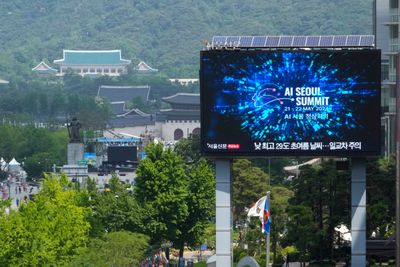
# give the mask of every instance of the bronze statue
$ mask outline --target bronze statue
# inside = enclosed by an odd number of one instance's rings
[[[76,117],[73,117],[71,122],[67,124],[68,128],[68,131],[70,139],[70,143],[78,143],[82,142],[80,135],[80,132],[81,124],[77,119]]]

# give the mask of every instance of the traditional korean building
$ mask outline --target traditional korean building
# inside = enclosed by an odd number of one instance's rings
[[[155,123],[154,118],[155,120],[155,115],[153,114],[148,114],[138,109],[132,109],[128,111],[127,111],[123,114],[118,115],[110,120],[109,122],[109,126],[114,129],[120,129],[136,127],[145,131],[146,127],[150,128],[154,128]],[[122,130],[117,132],[122,133],[133,135],[135,135],[135,134]],[[138,135],[142,134],[141,133],[140,131]]]
[[[122,59],[121,56],[121,50],[63,50],[63,58],[58,60],[54,60],[55,64],[59,65],[59,76],[63,76],[70,70],[78,74],[83,76],[88,75],[96,75],[119,76],[122,74],[127,72],[127,67],[131,62],[130,60]]]
[[[159,115],[157,117],[157,121],[162,122],[158,129],[160,131],[161,137],[165,140],[173,140],[175,141],[180,139],[189,137],[192,134],[200,134],[200,94],[182,93],[177,93],[177,94],[167,97],[162,98],[163,101],[171,105],[170,109],[161,110]]]
[[[118,115],[125,114],[127,111],[126,106],[126,102],[134,100],[135,98],[139,98],[145,105],[149,100],[150,90],[150,86],[146,85],[140,86],[117,86],[101,85],[98,90],[97,96],[103,98],[109,102],[114,115]]]
[[[44,61],[41,61],[38,65],[33,68],[32,67],[32,71],[40,75],[49,76],[56,75],[58,72],[59,71],[55,69],[46,64]]]
[[[186,138],[193,134],[200,134],[200,94],[178,93],[174,95],[162,98],[162,101],[169,104],[171,108],[162,110],[154,114],[147,114],[136,109],[117,116],[109,121],[109,127],[113,129],[113,132],[137,136],[144,136],[150,134],[153,138],[157,138],[167,142],[172,142],[180,140],[182,138]]]
[[[153,68],[151,67],[143,61],[141,61],[135,68],[136,71],[143,74],[149,74],[153,73],[158,72],[158,69]]]

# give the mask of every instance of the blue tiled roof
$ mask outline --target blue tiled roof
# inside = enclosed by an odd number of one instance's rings
[[[63,59],[55,60],[54,59],[54,63],[59,64],[74,64],[78,65],[82,64],[111,65],[123,64],[128,65],[132,61],[126,60],[121,58],[121,50],[63,50]]]

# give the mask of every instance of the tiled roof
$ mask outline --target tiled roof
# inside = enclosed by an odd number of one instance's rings
[[[176,94],[171,96],[165,97],[162,98],[163,101],[170,104],[187,104],[200,105],[200,94],[186,93],[178,93]]]
[[[126,65],[130,64],[131,60],[126,60],[121,58],[121,50],[63,50],[63,59],[55,60],[54,61],[55,64],[70,64],[81,65],[85,64],[102,65]]]
[[[139,115],[144,117],[147,116],[151,116],[151,114],[146,113],[138,109],[134,108],[133,109],[126,111],[124,112],[126,113],[120,114],[120,117],[125,116]]]
[[[115,86],[101,85],[98,90],[98,96],[107,99],[110,103],[115,102],[123,102],[130,101],[136,97],[139,97],[145,102],[149,100],[150,88],[151,87],[147,85],[143,86]]]
[[[43,61],[41,61],[38,65],[33,68],[32,67],[32,71],[35,71],[36,73],[43,74],[54,74],[58,72],[56,69],[52,68],[49,66]]]
[[[135,70],[137,70],[139,72],[158,72],[158,69],[156,69],[151,67],[143,61],[142,61],[136,66]]]

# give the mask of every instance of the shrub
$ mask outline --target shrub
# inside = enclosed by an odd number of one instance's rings
[[[206,261],[199,261],[201,262],[194,263],[194,267],[206,267],[207,266]]]
[[[235,247],[233,250],[233,262],[239,262],[241,258],[245,257],[246,255],[247,257],[247,253],[246,250],[243,249],[239,247]]]

